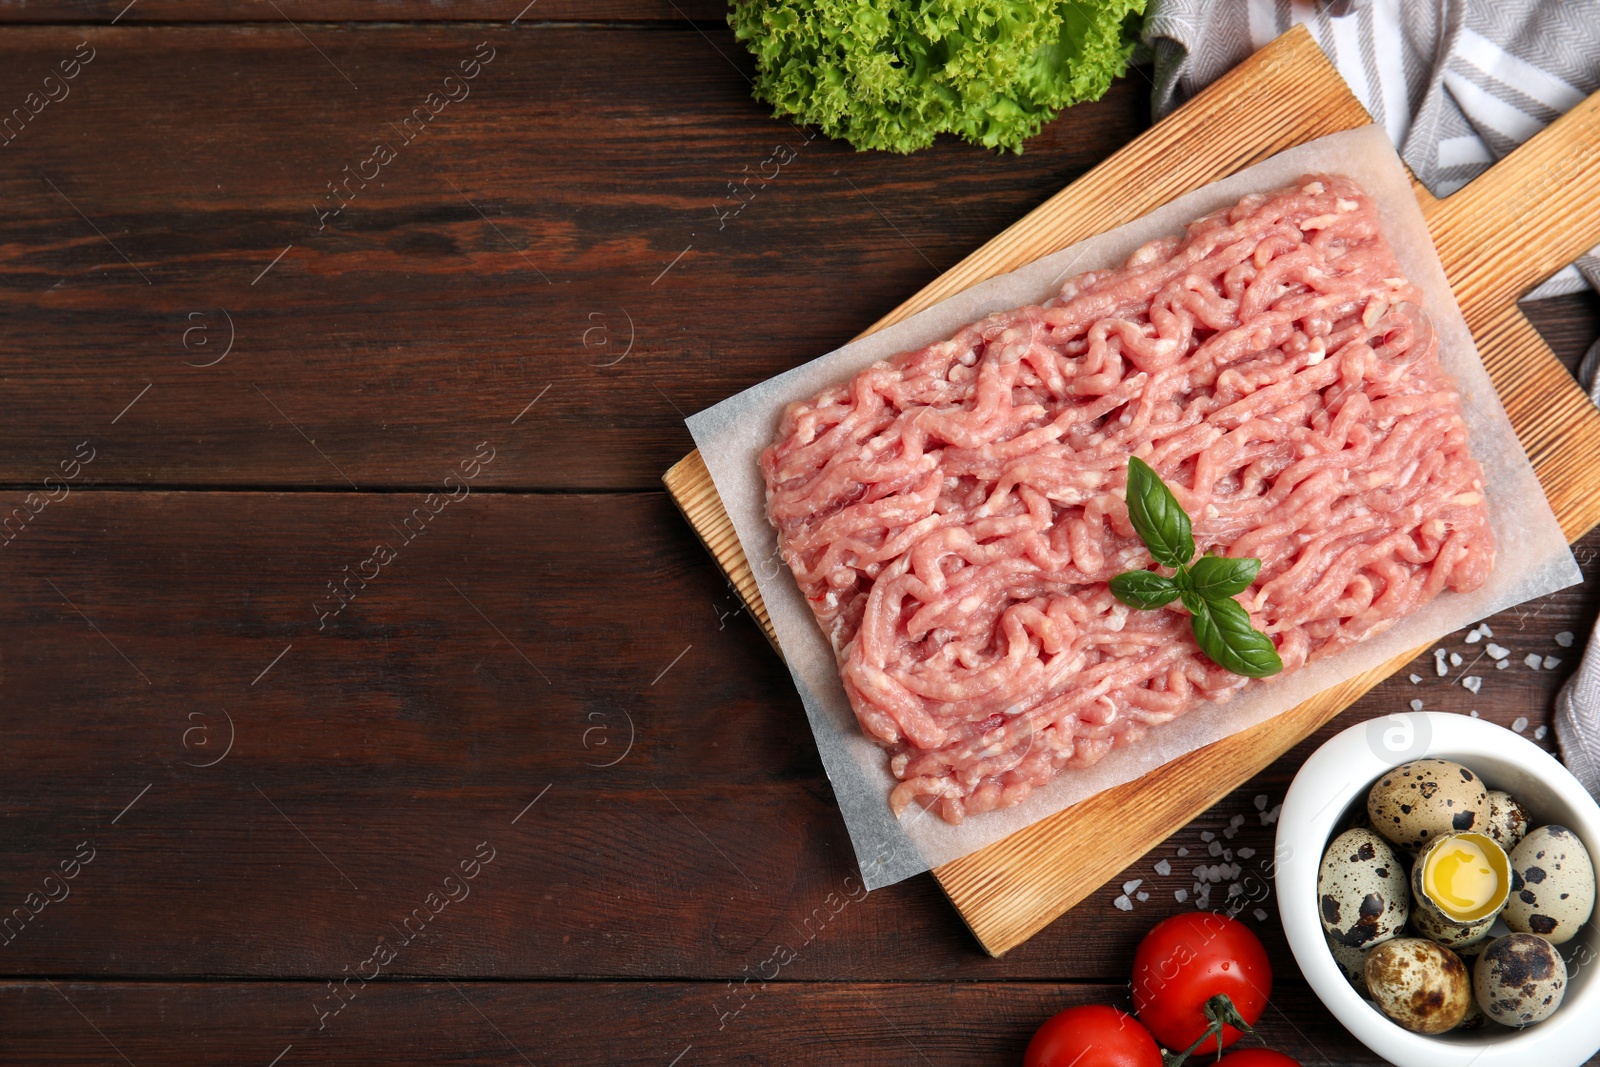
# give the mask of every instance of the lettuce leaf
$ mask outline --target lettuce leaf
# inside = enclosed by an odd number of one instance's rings
[[[928,146],[937,134],[947,132],[990,148],[1016,151],[1064,106],[1100,97],[1125,70],[1145,0],[733,0],[728,22],[756,60],[755,96],[775,107],[775,117],[786,117],[852,143],[858,150],[877,149],[906,153]]]

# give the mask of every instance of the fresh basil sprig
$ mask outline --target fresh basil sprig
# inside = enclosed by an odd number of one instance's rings
[[[1126,571],[1110,579],[1110,589],[1121,602],[1143,610],[1155,610],[1179,598],[1191,614],[1191,629],[1204,655],[1231,672],[1258,679],[1280,673],[1284,667],[1270,638],[1251,626],[1248,614],[1233,597],[1248,587],[1260,571],[1260,559],[1204,556],[1194,560],[1195,546],[1190,519],[1154,470],[1136,457],[1128,458],[1127,504],[1131,523],[1157,563],[1175,570],[1171,578],[1149,570]]]

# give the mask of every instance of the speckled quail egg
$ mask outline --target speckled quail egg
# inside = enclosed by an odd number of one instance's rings
[[[1490,1020],[1476,999],[1475,965],[1485,948],[1492,942],[1488,938],[1464,947],[1453,949],[1464,965],[1472,982],[1474,994],[1469,1003],[1466,1015],[1454,1030],[1460,1032],[1471,1031],[1484,1028]]]
[[[1496,939],[1483,950],[1474,967],[1475,998],[1486,1014],[1495,1021],[1510,1026],[1523,1026],[1545,1020],[1560,1006],[1567,983],[1566,967],[1560,953],[1548,940],[1531,934],[1514,933]]]
[[[1490,809],[1487,825],[1479,828],[1509,853],[1527,833],[1531,825],[1531,818],[1526,808],[1510,794],[1502,790],[1491,790],[1488,795]]]
[[[1365,975],[1372,999],[1385,1016],[1411,1032],[1426,1034],[1439,1034],[1455,1028],[1466,1016],[1472,995],[1471,984],[1465,964],[1449,949],[1422,938],[1395,938],[1368,951],[1365,966]]]
[[[1510,898],[1502,915],[1507,925],[1514,932],[1536,934],[1554,944],[1562,944],[1571,939],[1590,918],[1595,901],[1595,874],[1589,854],[1574,832],[1565,827],[1551,824],[1530,831],[1510,854],[1512,877]]]
[[[1439,759],[1422,759],[1398,766],[1385,773],[1370,789],[1367,806],[1374,828],[1391,842],[1410,852],[1416,852],[1438,837],[1454,832],[1481,829],[1488,820],[1490,811],[1486,786],[1473,772],[1457,763]]]
[[[1410,920],[1417,933],[1453,949],[1483,941],[1508,900],[1510,884],[1509,860],[1504,850],[1485,833],[1463,832],[1438,837],[1422,851],[1413,864],[1410,878],[1413,906]]]
[[[1382,837],[1370,830],[1358,828],[1345,831],[1333,840],[1324,855],[1318,874],[1319,911],[1326,934],[1347,948],[1360,949],[1398,936],[1410,911],[1410,897],[1405,870],[1391,846]]]
[[[1330,951],[1340,971],[1362,997],[1371,999],[1365,980],[1365,951],[1361,948],[1345,946],[1334,939],[1332,935],[1324,933]]]

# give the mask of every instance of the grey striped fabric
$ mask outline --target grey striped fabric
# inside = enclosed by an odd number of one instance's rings
[[[1402,3],[1398,0],[1151,0],[1142,34],[1155,59],[1154,111],[1159,118],[1294,24],[1305,24],[1374,120],[1383,125],[1414,174],[1438,197],[1456,191],[1600,86],[1600,0],[1475,0]],[[1598,628],[1579,669],[1556,699],[1556,735],[1566,764],[1591,792],[1600,798],[1600,632]],[[1587,283],[1600,291],[1599,246],[1528,294],[1528,300],[1578,291]],[[1600,405],[1600,344],[1597,340],[1583,361],[1579,380]]]
[[[1142,33],[1155,58],[1154,110],[1158,118],[1293,25],[1305,24],[1375,121],[1384,126],[1413,173],[1438,197],[1453,193],[1600,86],[1600,0],[1469,0],[1459,3],[1384,0],[1151,0]],[[1581,290],[1588,281],[1600,289],[1599,247],[1528,295],[1533,299]]]

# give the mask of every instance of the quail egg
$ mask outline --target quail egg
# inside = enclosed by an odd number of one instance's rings
[[[1375,829],[1391,842],[1410,852],[1416,852],[1433,840],[1451,833],[1482,829],[1489,819],[1490,810],[1487,791],[1482,781],[1473,772],[1457,763],[1439,759],[1422,759],[1398,766],[1386,773],[1372,786],[1368,796],[1368,811]]]
[[[1360,949],[1389,940],[1399,934],[1411,909],[1405,869],[1391,847],[1382,837],[1370,830],[1355,828],[1338,835],[1325,852],[1318,874],[1319,911],[1326,934],[1346,948]]]
[[[1362,948],[1348,947],[1335,940],[1332,935],[1324,933],[1330,951],[1340,971],[1362,997],[1370,999],[1365,977],[1365,952]]]
[[[1514,933],[1496,939],[1483,950],[1474,967],[1475,998],[1484,1011],[1494,1021],[1510,1026],[1523,1026],[1545,1020],[1560,1006],[1567,983],[1566,966],[1558,950],[1545,938],[1525,933]]]
[[[1490,811],[1487,824],[1479,828],[1509,853],[1527,833],[1531,824],[1531,818],[1526,808],[1508,793],[1502,790],[1491,790],[1488,794]]]
[[[1511,894],[1503,914],[1507,926],[1515,932],[1536,934],[1555,945],[1569,941],[1590,918],[1595,900],[1595,874],[1589,854],[1575,833],[1563,826],[1549,825],[1534,829],[1511,852]]]
[[[1411,1032],[1438,1035],[1454,1028],[1466,1017],[1472,995],[1471,984],[1465,964],[1449,949],[1422,938],[1396,938],[1378,945],[1367,953],[1365,975],[1372,998],[1385,1016]]]
[[[1466,831],[1437,838],[1424,849],[1413,865],[1411,876],[1413,903],[1411,919],[1413,927],[1425,937],[1454,949],[1483,940],[1508,900],[1511,878],[1507,853],[1486,834]]]

